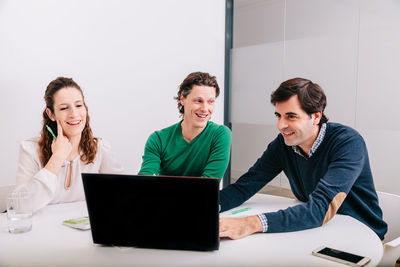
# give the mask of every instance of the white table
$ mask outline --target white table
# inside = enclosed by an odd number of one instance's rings
[[[10,234],[7,230],[6,214],[0,214],[0,266],[346,266],[341,264],[316,257],[311,255],[311,251],[319,246],[324,245],[365,256],[371,257],[371,261],[367,266],[374,266],[378,264],[383,254],[383,246],[377,235],[365,225],[349,216],[337,215],[323,227],[308,230],[287,233],[267,234],[260,233],[238,240],[221,239],[219,251],[206,252],[132,248],[106,247],[93,244],[90,231],[81,231],[62,225],[62,220],[80,217],[87,214],[85,201],[65,204],[51,205],[46,207],[34,215],[32,231],[20,234]],[[221,217],[236,217],[252,215],[264,211],[274,211],[294,205],[300,202],[291,199],[267,195],[258,194],[233,211],[248,206],[250,210],[232,216],[230,211],[221,213]]]

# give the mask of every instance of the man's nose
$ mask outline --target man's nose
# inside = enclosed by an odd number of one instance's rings
[[[283,118],[278,118],[277,122],[277,126],[279,130],[281,130],[288,127],[286,120]]]

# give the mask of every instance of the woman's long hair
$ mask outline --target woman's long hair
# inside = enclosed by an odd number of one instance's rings
[[[98,140],[95,136],[94,138],[89,124],[90,118],[89,118],[87,105],[85,104],[82,90],[77,83],[70,78],[58,77],[58,78],[49,83],[45,92],[44,99],[46,103],[46,108],[49,108],[54,115],[54,101],[53,97],[55,93],[59,90],[67,87],[71,87],[75,88],[81,92],[83,100],[83,102],[87,112],[86,123],[81,135],[81,141],[80,139],[79,149],[81,153],[81,160],[87,164],[92,163],[94,160],[97,153],[98,145]],[[45,109],[43,112],[43,123],[39,143],[39,157],[43,167],[46,165],[52,155],[51,145],[53,140],[52,136],[46,128],[46,125],[49,125],[53,130],[57,129],[57,124],[50,119],[47,114]]]

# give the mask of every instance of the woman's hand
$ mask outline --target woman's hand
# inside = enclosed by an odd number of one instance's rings
[[[65,135],[64,137],[63,131],[61,125],[61,124],[57,119],[57,130],[58,134],[57,139],[53,139],[53,141],[51,147],[53,155],[64,162],[68,157],[70,154],[72,150],[72,146],[69,140]]]
[[[59,170],[60,170],[62,165],[66,160],[72,151],[72,146],[69,140],[66,136],[64,136],[60,121],[57,121],[57,128],[58,134],[57,138],[53,140],[51,147],[53,153],[46,165],[45,168],[46,169],[56,175],[58,175]]]

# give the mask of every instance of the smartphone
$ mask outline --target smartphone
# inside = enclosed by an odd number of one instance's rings
[[[312,254],[320,257],[334,261],[348,265],[357,267],[366,265],[366,264],[370,262],[370,258],[358,255],[327,247],[323,246],[320,247],[312,251]]]

